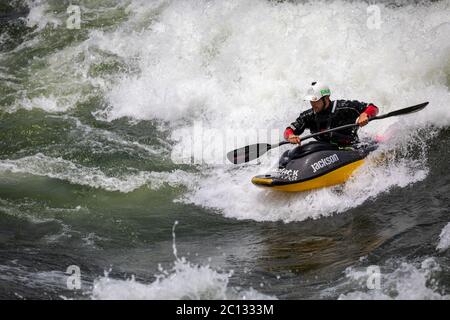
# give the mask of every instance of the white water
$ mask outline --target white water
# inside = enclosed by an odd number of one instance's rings
[[[155,281],[147,284],[138,282],[133,278],[126,280],[111,279],[107,275],[95,281],[92,292],[92,299],[133,299],[131,300],[143,299],[147,300],[160,299],[178,300],[178,299],[201,300],[209,299],[216,300],[227,300],[231,299],[254,300],[275,299],[275,297],[262,294],[252,288],[246,289],[235,287],[229,285],[229,279],[233,273],[220,272],[213,269],[208,265],[193,265],[182,258],[176,260],[172,269],[168,271],[161,269],[161,274],[157,275]]]
[[[91,29],[87,40],[49,56],[46,61],[50,66],[39,75],[57,74],[74,75],[55,87],[53,94],[25,97],[15,107],[33,108],[38,107],[50,112],[67,112],[86,97],[77,93],[93,86],[102,94],[108,106],[93,113],[98,119],[106,121],[127,117],[132,121],[157,119],[167,121],[176,142],[175,149],[199,151],[204,146],[213,145],[222,139],[228,144],[234,140],[233,136],[221,136],[226,128],[239,134],[238,129],[283,129],[307,106],[299,99],[310,81],[321,79],[330,83],[334,98],[356,99],[377,104],[383,113],[429,100],[431,104],[419,114],[372,123],[361,132],[367,135],[385,132],[391,125],[397,128],[396,139],[385,147],[390,154],[417,142],[416,130],[432,125],[437,128],[447,127],[450,122],[448,80],[449,69],[448,15],[450,1],[441,1],[430,6],[411,5],[395,8],[379,5],[382,23],[379,29],[368,29],[367,4],[337,1],[330,3],[315,2],[302,4],[282,3],[276,5],[263,0],[240,1],[159,1],[149,2],[135,0],[127,5],[128,20],[109,31]],[[408,153],[384,166],[369,163],[359,170],[354,179],[341,188],[330,188],[300,195],[287,195],[261,191],[250,184],[252,175],[268,171],[277,160],[277,152],[262,157],[260,166],[233,167],[221,165],[201,167],[203,173],[191,178],[189,192],[180,200],[217,209],[226,216],[239,219],[296,221],[328,215],[355,207],[393,187],[402,187],[425,178],[428,171],[425,157],[419,160],[411,159]],[[75,169],[70,173],[21,168],[15,170],[65,179],[71,182],[129,193],[153,178],[153,173],[141,173],[123,178],[109,177],[95,170]],[[93,75],[88,72],[91,66],[106,59],[113,59],[127,66],[129,71],[111,76]],[[38,6],[30,14],[29,23],[52,24],[53,15]],[[194,141],[194,121],[201,121],[204,128],[217,131]],[[78,90],[63,90],[62,87],[74,87]],[[18,164],[9,162],[8,166],[16,168]],[[78,173],[90,177],[87,182]],[[248,143],[257,139],[250,135]],[[239,145],[244,144],[241,133]],[[221,153],[213,153],[218,160]],[[22,167],[24,160],[17,160]]]
[[[26,19],[26,25],[29,27],[37,27],[37,32],[42,31],[46,26],[50,25],[56,27],[62,25],[62,21],[55,16],[46,2],[41,0],[27,0],[27,5],[30,11]]]
[[[90,294],[92,299],[100,299],[104,300],[113,299],[143,299],[147,300],[156,299],[258,299],[270,299],[274,297],[264,295],[253,289],[244,290],[228,286],[228,281],[232,273],[223,273],[215,271],[208,266],[201,266],[193,265],[183,259],[175,261],[173,269],[169,271],[161,270],[161,274],[157,275],[157,280],[149,284],[139,283],[132,278],[127,280],[119,280],[111,279],[106,275],[95,280],[93,284],[83,281],[82,286],[83,293]],[[6,265],[0,265],[0,279],[6,281],[12,281],[31,288],[41,288],[45,286],[65,289],[68,275],[61,271],[33,272],[13,261]],[[88,292],[88,288],[93,288]]]
[[[102,277],[94,281],[91,297],[92,299],[117,300],[121,299],[144,300],[153,300],[157,299],[170,300],[179,300],[183,299],[196,300],[203,300],[207,299],[216,300],[243,299],[241,300],[255,300],[276,299],[276,297],[262,294],[252,288],[245,290],[239,287],[234,287],[229,285],[229,280],[233,274],[232,270],[228,272],[216,271],[208,265],[196,265],[191,263],[184,257],[178,258],[176,244],[175,228],[179,223],[175,220],[172,230],[173,243],[172,248],[175,259],[174,264],[171,270],[165,270],[159,265],[159,274],[155,275],[156,280],[151,283],[147,284],[140,283],[135,280],[134,276],[126,280],[111,279],[107,273]]]
[[[176,169],[172,172],[154,172],[140,171],[136,173],[113,176],[109,176],[104,173],[98,168],[86,167],[61,158],[62,157],[55,158],[39,153],[38,154],[15,160],[0,160],[0,174],[13,173],[23,173],[63,180],[67,181],[74,184],[83,185],[95,188],[101,188],[110,191],[130,192],[144,186],[148,186],[151,189],[157,189],[168,183],[171,187],[182,185],[190,185],[190,174]]]
[[[440,251],[444,251],[448,249],[450,246],[450,223],[448,223],[442,230],[439,236],[440,241],[439,242],[436,248],[436,249]]]
[[[202,181],[200,188],[187,195],[185,201],[199,204],[214,208],[221,208],[226,216],[241,219],[252,219],[260,221],[272,221],[281,220],[285,222],[300,221],[309,218],[315,219],[336,212],[342,212],[362,204],[366,200],[395,186],[403,187],[411,183],[424,179],[428,171],[416,166],[411,162],[403,161],[399,163],[392,163],[387,167],[377,167],[371,164],[365,165],[356,172],[354,177],[343,186],[322,189],[300,194],[287,194],[265,191],[249,186],[248,182],[253,174],[248,168],[245,172],[230,173],[230,179],[226,187],[221,185],[217,186],[217,178],[213,175]],[[222,176],[227,175],[224,171]]]
[[[380,288],[368,290],[367,287],[368,273],[364,270],[358,270],[354,268],[347,268],[346,275],[347,280],[346,285],[350,285],[361,288],[361,291],[353,291],[340,295],[338,299],[345,300],[388,300],[392,299],[401,300],[450,300],[450,295],[442,295],[438,290],[438,284],[434,279],[436,273],[441,271],[441,268],[434,258],[428,258],[419,265],[403,262],[391,272],[383,272],[383,268],[381,268],[381,275]]]
[[[213,3],[175,1],[168,4],[151,27],[137,32],[132,32],[125,26],[120,30],[129,36],[122,36],[117,32],[110,34],[93,33],[100,47],[114,52],[122,57],[137,56],[140,73],[122,77],[107,95],[110,107],[97,115],[109,121],[124,116],[134,119],[164,119],[173,126],[173,137],[182,137],[177,146],[183,149],[196,148],[216,143],[210,136],[203,137],[203,144],[192,143],[193,125],[184,122],[201,120],[205,129],[217,129],[218,142],[222,138],[228,141],[234,137],[223,137],[220,130],[231,129],[285,128],[306,106],[299,99],[302,90],[312,79],[325,79],[332,84],[335,98],[347,98],[371,101],[379,105],[382,113],[427,100],[431,102],[429,109],[401,121],[408,123],[409,129],[400,133],[406,144],[411,143],[411,132],[426,125],[447,126],[450,122],[450,113],[446,110],[449,94],[443,69],[448,63],[447,25],[440,25],[447,20],[446,9],[450,3],[444,1],[433,7],[402,7],[394,10],[382,7],[383,26],[378,30],[369,30],[366,26],[366,4],[345,3],[292,5],[286,3],[275,6],[263,1],[229,1]],[[241,219],[294,221],[311,217],[315,218],[357,206],[394,186],[402,187],[425,178],[427,173],[426,164],[407,159],[381,168],[369,165],[361,169],[356,179],[345,186],[342,192],[330,189],[294,196],[268,193],[254,188],[249,182],[251,176],[267,171],[277,158],[276,154],[262,159],[262,166],[231,169],[226,166],[205,167],[203,171],[208,177],[197,180],[199,187],[187,194],[184,200],[203,206],[220,209],[226,216]],[[397,123],[397,119],[373,124],[366,129],[368,133],[382,132],[390,125]],[[321,28],[313,24],[320,20]]]
[[[97,279],[93,283],[82,280],[81,288],[84,295],[88,295],[91,299],[100,300],[155,300],[174,300],[183,299],[198,300],[202,299],[221,300],[257,300],[276,299],[276,297],[263,294],[252,288],[246,289],[231,286],[229,282],[232,272],[223,272],[217,271],[208,266],[193,265],[183,258],[175,261],[173,268],[169,270],[160,269],[160,274],[156,275],[156,280],[151,283],[141,283],[132,278],[125,280],[112,279],[107,274]],[[18,264],[13,261],[5,265],[0,265],[0,280],[7,281],[13,281],[24,286],[35,289],[40,289],[44,286],[61,290],[66,288],[68,275],[61,271],[34,272]],[[64,300],[66,297],[61,296]]]

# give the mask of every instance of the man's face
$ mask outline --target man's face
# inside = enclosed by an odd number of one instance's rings
[[[315,113],[320,113],[324,108],[324,103],[323,99],[321,99],[317,101],[310,101],[310,103]]]

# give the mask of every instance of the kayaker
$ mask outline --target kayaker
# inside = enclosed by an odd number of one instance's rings
[[[314,133],[337,127],[348,124],[355,123],[362,127],[368,123],[369,118],[376,116],[378,113],[378,108],[372,103],[361,102],[354,100],[339,100],[331,101],[330,96],[331,92],[329,87],[325,84],[318,82],[313,82],[303,100],[310,101],[312,109],[302,112],[298,118],[285,130],[284,135],[285,139],[294,144],[300,144],[301,142],[299,135],[303,133],[305,129],[309,129],[311,133]],[[317,136],[316,139],[320,141],[332,143],[341,146],[347,146],[358,142],[357,128],[355,129],[346,129]]]

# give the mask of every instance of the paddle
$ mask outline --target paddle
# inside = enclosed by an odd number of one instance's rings
[[[287,141],[282,141],[282,142],[275,144],[260,143],[246,146],[238,149],[236,149],[227,153],[227,159],[231,162],[235,164],[245,163],[256,159],[270,150],[289,143],[291,143]],[[419,111],[423,109],[427,106],[429,102],[425,102],[417,105],[401,109],[379,116],[374,117],[369,119],[369,121],[384,119],[389,117],[403,115],[408,114]],[[338,127],[311,134],[301,138],[301,142],[302,141],[324,134],[336,131],[360,126],[357,124],[349,124],[342,126]]]

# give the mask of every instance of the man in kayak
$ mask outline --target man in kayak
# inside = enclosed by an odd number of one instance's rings
[[[361,102],[353,100],[339,100],[331,101],[330,96],[331,92],[328,86],[319,82],[313,82],[303,100],[310,101],[312,109],[302,112],[298,118],[285,130],[284,135],[285,139],[294,144],[300,144],[301,142],[299,135],[303,133],[305,129],[309,129],[311,133],[314,133],[341,126],[352,123],[356,123],[360,126],[365,126],[368,122],[369,118],[376,116],[378,113],[378,109],[374,104]],[[340,146],[348,146],[358,142],[357,128],[350,128],[317,136],[316,139],[320,141],[336,144]]]

